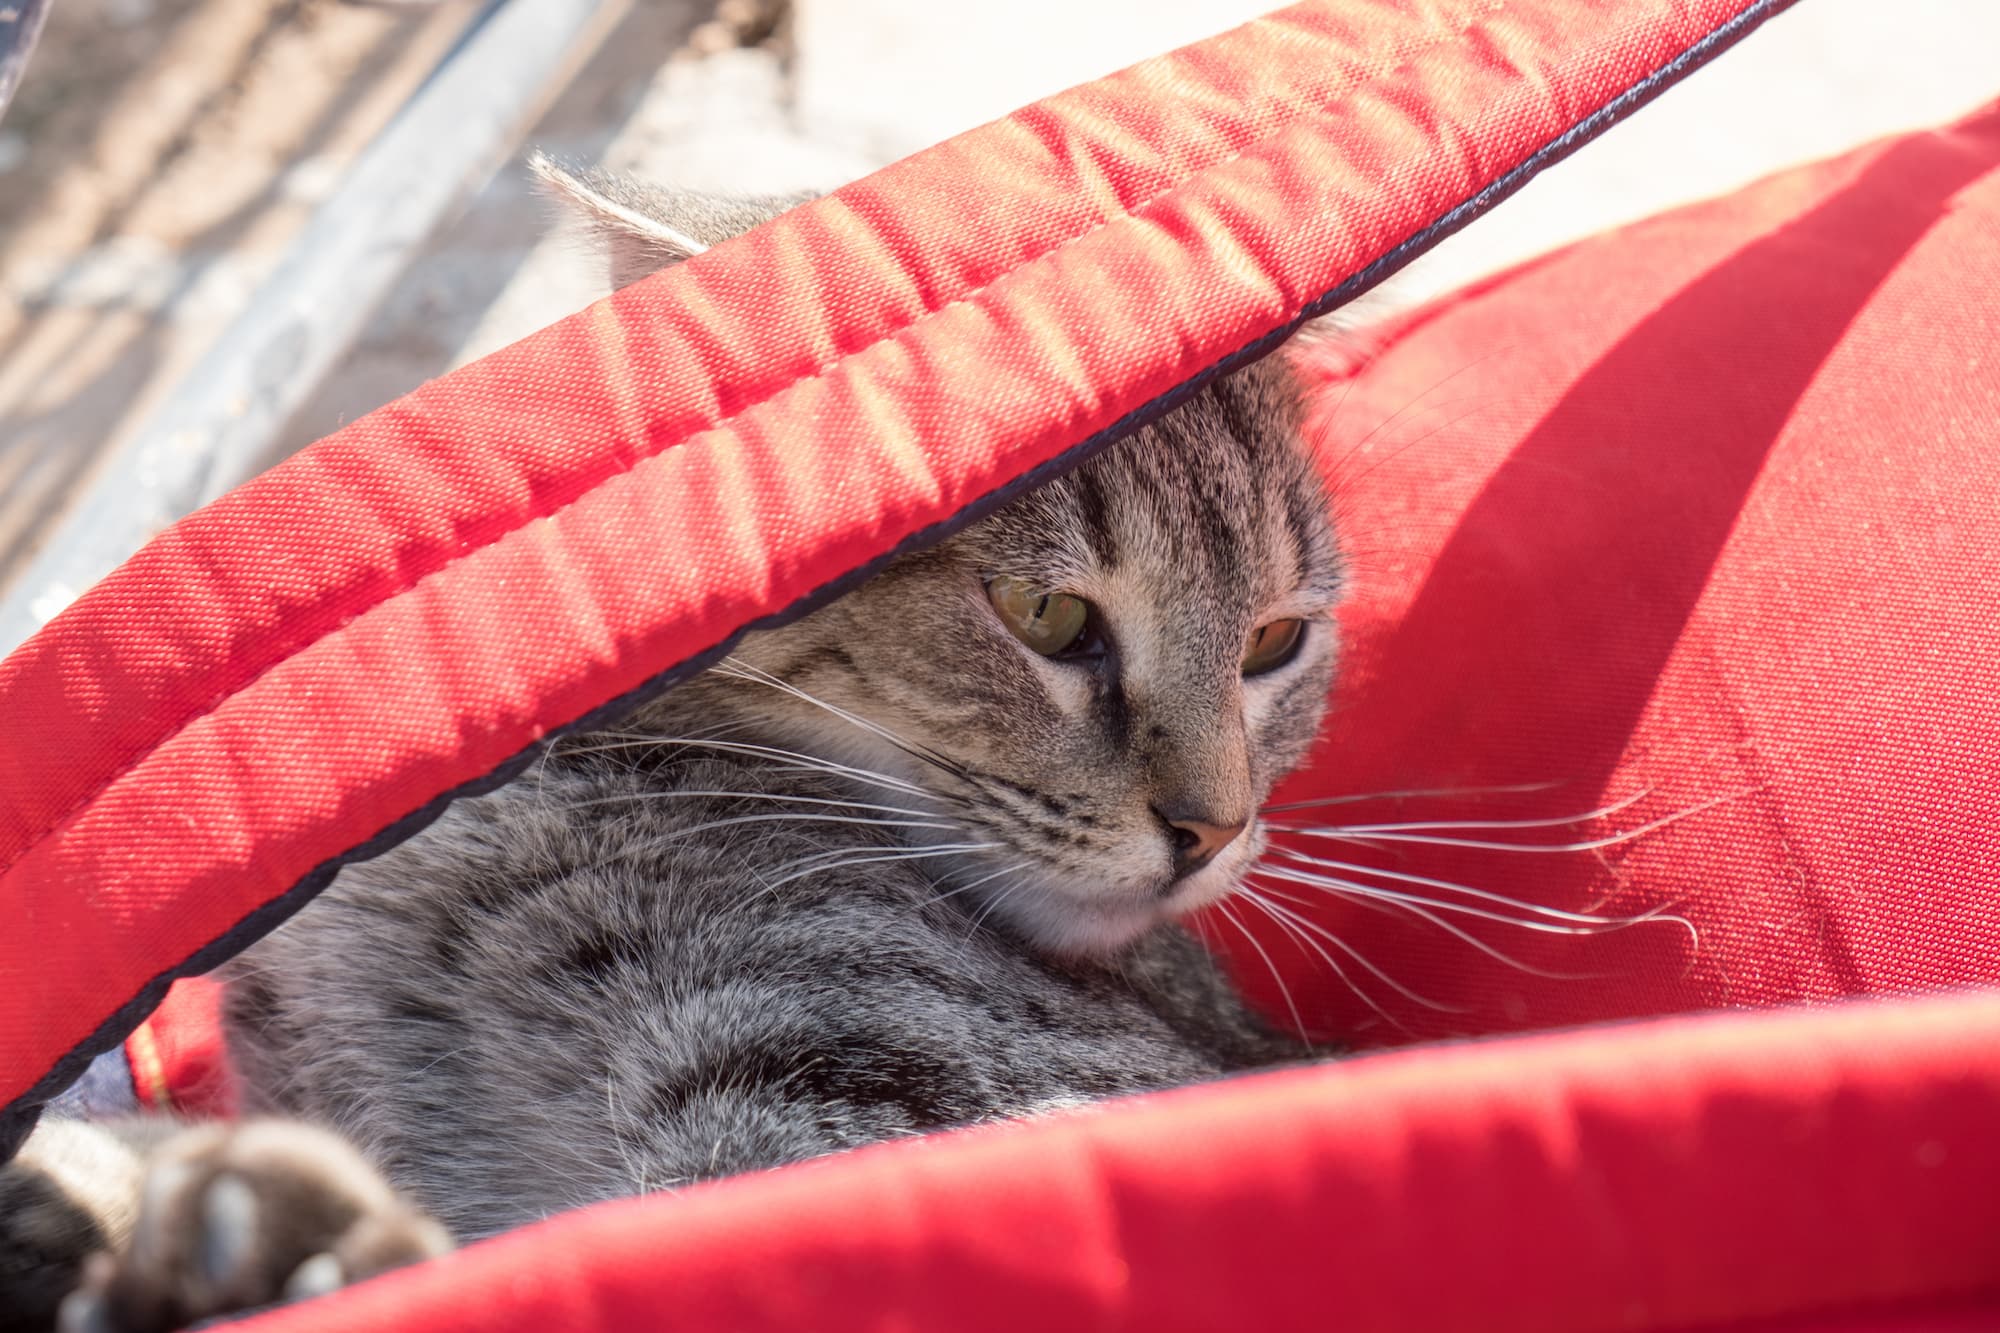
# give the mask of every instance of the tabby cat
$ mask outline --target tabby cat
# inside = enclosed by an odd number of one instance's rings
[[[1334,668],[1342,567],[1286,365],[1274,357],[1214,383],[1160,420],[931,549],[909,553],[824,610],[746,639],[725,662],[641,708],[619,729],[562,741],[507,787],[467,800],[394,850],[344,869],[322,897],[228,968],[228,1035],[255,1117],[239,1125],[108,1127],[49,1119],[0,1178],[0,1305],[24,1328],[64,1329],[140,1333],[318,1291],[580,1204],[788,1163],[899,1136],[1039,1113],[1299,1058],[1305,1051],[1254,1017],[1179,918],[1232,892],[1261,852],[1260,803],[1312,743]],[[543,167],[545,176],[609,230],[617,282],[684,257],[793,201],[710,201]]]

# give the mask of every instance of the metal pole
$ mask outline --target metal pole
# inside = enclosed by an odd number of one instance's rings
[[[4,114],[31,54],[48,11],[48,0],[0,0],[0,118]]]
[[[615,0],[491,0],[396,116],[356,160],[333,195],[314,213],[256,296],[154,413],[106,456],[96,478],[0,603],[0,654],[9,651],[161,529],[247,478],[287,419],[324,380],[435,227],[490,176],[604,30],[597,21]]]

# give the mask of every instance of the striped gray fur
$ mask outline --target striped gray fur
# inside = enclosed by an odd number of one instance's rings
[[[1255,1017],[1179,919],[1233,891],[1264,845],[1256,809],[1313,741],[1334,668],[1341,564],[1285,362],[1275,357],[1216,382],[1152,425],[795,623],[750,636],[726,662],[644,706],[619,728],[558,743],[512,784],[453,807],[417,837],[341,872],[322,897],[228,968],[228,1036],[254,1109],[279,1119],[176,1138],[137,1222],[104,1214],[97,1240],[120,1253],[85,1276],[65,1327],[138,1332],[281,1295],[313,1292],[442,1248],[424,1213],[464,1241],[597,1200],[677,1186],[931,1130],[1042,1113],[1298,1058],[1304,1050]],[[657,234],[628,234],[656,192],[561,177],[557,185],[625,237],[618,254],[682,255],[751,220],[751,213],[679,196]],[[1086,599],[1102,650],[1084,658],[1044,658],[1007,632],[986,589],[997,578]],[[1245,643],[1259,626],[1294,617],[1307,623],[1296,656],[1263,674],[1244,675]],[[0,1184],[48,1194],[32,1146]],[[1244,830],[1194,858],[1176,826]],[[0,1284],[11,1232],[0,1222]]]

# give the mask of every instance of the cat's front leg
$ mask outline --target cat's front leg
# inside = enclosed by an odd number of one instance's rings
[[[243,1124],[208,1124],[172,1135],[146,1155],[123,1221],[99,1222],[94,1233],[72,1226],[63,1262],[77,1278],[55,1325],[64,1333],[167,1333],[193,1322],[327,1291],[451,1249],[451,1240],[439,1224],[402,1200],[354,1148],[333,1134],[296,1121],[254,1120]],[[86,1260],[74,1253],[77,1239],[96,1240]]]

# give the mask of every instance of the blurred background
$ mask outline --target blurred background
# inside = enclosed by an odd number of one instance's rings
[[[747,191],[829,187],[1042,95],[1255,17],[1275,0],[637,0],[50,0],[45,30],[0,126],[0,653],[162,525],[248,474],[433,376],[526,334],[605,293],[601,265],[530,186],[520,164],[528,148],[701,188]],[[1414,281],[1412,295],[1441,289],[1587,233],[1893,131],[1940,122],[2000,97],[2000,4],[1986,0],[1806,0],[1445,246]],[[22,21],[24,0],[0,0],[0,23]]]

